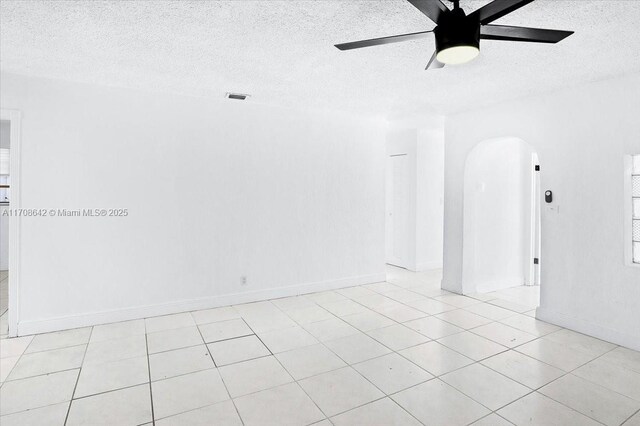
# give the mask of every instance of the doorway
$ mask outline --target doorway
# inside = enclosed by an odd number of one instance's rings
[[[19,155],[20,151],[19,144],[20,115],[17,111],[1,109],[0,114],[0,337],[17,336],[17,322],[18,314],[17,310],[18,258],[18,244],[19,218],[12,213],[19,209]]]
[[[406,268],[408,264],[409,248],[409,158],[408,154],[397,154],[388,156],[386,188],[386,262],[391,265]]]
[[[518,138],[500,138],[481,142],[468,155],[464,172],[463,278],[463,290],[464,294],[493,292],[526,294],[532,302],[539,297],[540,271],[541,264],[540,247],[540,165],[537,154],[530,145]]]
[[[11,122],[8,120],[0,120],[0,337],[4,337],[8,335],[8,285],[9,259],[9,226],[8,209],[10,209],[10,201],[11,195],[10,150],[11,146],[10,133]]]

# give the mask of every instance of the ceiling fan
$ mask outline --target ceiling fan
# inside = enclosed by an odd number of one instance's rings
[[[365,40],[334,45],[341,50],[348,50],[424,38],[434,32],[436,48],[425,69],[432,69],[441,68],[449,64],[461,64],[472,60],[479,55],[480,39],[522,42],[556,43],[571,35],[574,31],[567,31],[500,25],[488,25],[492,22],[534,1],[535,0],[496,0],[467,15],[459,5],[459,0],[450,0],[453,4],[453,9],[449,9],[439,0],[407,0],[422,13],[436,23],[436,27],[432,30]]]

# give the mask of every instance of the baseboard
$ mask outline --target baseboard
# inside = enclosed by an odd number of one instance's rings
[[[600,326],[594,323],[541,307],[536,309],[536,318],[540,320],[566,328],[622,346],[638,351],[640,351],[640,334],[632,335],[615,331],[615,330]]]
[[[441,281],[441,289],[444,290],[448,291],[455,294],[459,294],[462,295],[463,291],[461,285],[457,283],[453,283],[448,281],[447,282],[444,276],[443,277]]]
[[[239,304],[299,295],[385,281],[386,272],[357,276],[325,281],[253,291],[173,302],[161,304],[141,306],[45,319],[20,321],[17,328],[19,336],[50,332],[109,323],[150,317]]]
[[[524,277],[511,277],[506,279],[487,281],[489,282],[482,282],[470,283],[470,287],[475,288],[475,293],[487,293],[491,292],[524,285]]]
[[[524,285],[524,280],[521,276],[499,281],[491,281],[491,288],[482,287],[483,283],[466,282],[463,287],[457,283],[453,283],[446,281],[444,277],[441,281],[441,289],[457,294],[463,295],[470,294],[485,293]]]
[[[430,262],[425,262],[416,264],[416,271],[423,271],[435,269],[442,269],[443,265],[442,261],[428,261]]]

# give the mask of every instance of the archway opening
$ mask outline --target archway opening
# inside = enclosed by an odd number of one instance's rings
[[[514,299],[525,298],[528,305],[533,303],[537,306],[539,298],[540,238],[540,194],[539,173],[540,167],[537,154],[531,146],[519,138],[508,137],[483,141],[470,152],[466,160],[464,176],[463,278],[463,290],[465,294],[499,292],[504,296],[513,295]]]

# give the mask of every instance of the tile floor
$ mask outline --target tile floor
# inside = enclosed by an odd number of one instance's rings
[[[536,287],[520,287],[468,298],[439,290],[440,271],[413,273],[390,267],[387,282],[276,300],[90,327],[62,332],[0,340],[0,425],[15,425],[279,425],[511,425],[640,425],[640,353],[538,321],[533,317],[538,298]]]

